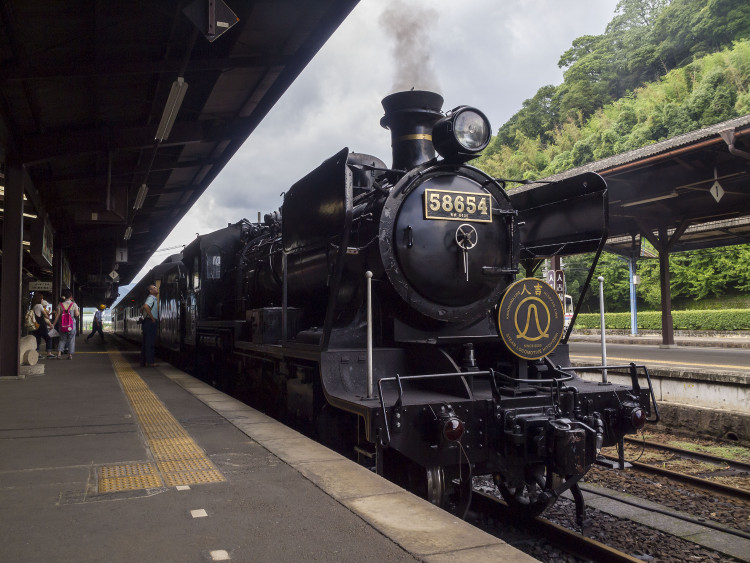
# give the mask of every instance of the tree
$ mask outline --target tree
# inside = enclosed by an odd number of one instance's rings
[[[496,138],[498,143],[518,149],[517,136],[519,132],[524,136],[532,138],[539,137],[542,144],[546,144],[552,141],[552,132],[559,124],[559,111],[556,101],[556,92],[557,88],[551,85],[547,85],[540,88],[533,97],[524,101],[521,109],[508,120],[498,131]],[[488,153],[492,155],[493,147],[488,147]]]
[[[750,4],[745,0],[673,0],[661,13],[655,24],[653,40],[656,46],[656,52],[667,68],[675,68],[689,63],[694,59],[719,50],[732,44],[732,41],[750,38]]]

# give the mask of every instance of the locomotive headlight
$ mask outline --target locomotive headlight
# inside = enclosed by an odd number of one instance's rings
[[[491,135],[491,130],[489,122],[485,115],[478,110],[468,106],[459,106],[447,114],[436,123],[433,128],[433,143],[437,152],[446,159],[466,161],[476,157],[488,145]]]

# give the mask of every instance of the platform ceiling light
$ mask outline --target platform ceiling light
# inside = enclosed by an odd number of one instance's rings
[[[124,234],[123,239],[124,240],[126,241],[130,239],[132,235],[132,227],[130,226],[128,226]]]
[[[0,196],[3,196],[4,198],[5,192],[5,186],[1,185],[0,186]],[[25,193],[23,195],[23,199],[24,201],[28,201],[28,199]]]
[[[146,196],[148,192],[148,186],[144,183],[140,187],[135,200],[133,207],[134,210],[139,210],[143,205]]]
[[[179,76],[173,83],[159,124],[155,136],[155,140],[162,142],[168,138],[175,121],[178,112],[185,96],[188,86],[183,77]]]
[[[675,191],[673,191],[664,195],[657,196],[634,201],[620,204],[623,207],[627,207],[645,204],[650,203],[657,201],[678,197],[678,193]]]

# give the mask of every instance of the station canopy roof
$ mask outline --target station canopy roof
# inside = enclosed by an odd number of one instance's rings
[[[192,0],[57,2],[46,0],[2,0],[0,8],[0,172],[13,163],[26,171],[24,240],[47,218],[55,236],[55,247],[61,249],[76,280],[76,299],[86,307],[114,301],[117,284],[129,283],[355,5],[358,0],[218,0]],[[24,275],[42,280],[51,279],[51,265],[24,252]]]
[[[545,179],[553,182],[585,172],[596,172],[606,180],[609,194],[609,229],[606,250],[628,256],[640,252],[642,238],[649,240],[657,249],[663,247],[670,253],[750,243],[750,115],[746,115],[579,167]],[[527,191],[541,185],[536,183],[518,188]]]

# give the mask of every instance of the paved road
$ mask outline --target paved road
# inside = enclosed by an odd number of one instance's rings
[[[664,366],[676,369],[692,369],[730,371],[747,373],[750,369],[750,350],[745,349],[710,348],[690,346],[680,346],[672,348],[659,348],[658,346],[648,345],[608,343],[606,348],[607,358],[607,363],[613,365],[620,365],[632,362],[649,366]],[[570,341],[570,352],[571,360],[588,362],[592,365],[601,365],[601,344],[597,342],[577,342]]]

